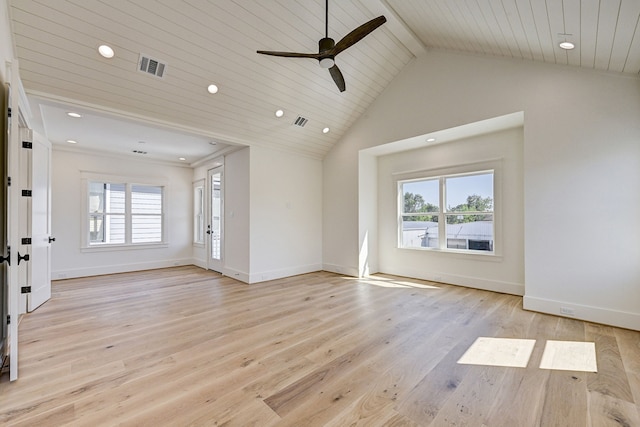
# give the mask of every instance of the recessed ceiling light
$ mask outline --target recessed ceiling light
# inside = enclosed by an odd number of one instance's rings
[[[186,158],[182,157],[180,157],[179,160],[182,161],[186,161]]]
[[[323,128],[322,132],[325,134],[329,132],[330,130],[330,128],[328,127],[324,127],[326,128]]]
[[[78,113],[72,112],[67,112],[67,115],[74,118],[78,118],[82,117],[82,115]]]
[[[275,116],[279,118],[284,116],[284,111],[281,109],[279,109],[275,111]]]
[[[73,144],[77,144],[77,141],[69,139],[70,140],[65,141],[68,143]]]
[[[101,56],[108,59],[113,57],[114,55],[114,51],[110,46],[104,45],[100,45],[102,46],[99,46],[98,50]]]
[[[429,138],[425,141],[428,142],[435,142],[436,140],[437,139],[432,137],[430,138]]]
[[[207,89],[209,93],[213,94],[217,93],[219,89],[217,85],[213,84],[210,84]]]
[[[559,42],[559,47],[566,50],[571,50],[575,48],[575,44],[571,42],[565,41],[560,43]]]

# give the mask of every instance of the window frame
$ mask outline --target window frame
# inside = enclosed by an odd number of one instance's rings
[[[205,227],[207,211],[206,207],[205,186],[205,179],[200,179],[200,180],[193,182],[193,232],[192,239],[193,237],[192,245],[199,247],[205,247],[206,242],[205,233]],[[198,191],[200,198],[199,204],[200,210],[198,213]],[[199,223],[201,223],[202,227],[201,229],[197,228]],[[201,236],[202,240],[198,240],[199,236]],[[201,222],[197,221],[200,216]]]
[[[81,252],[108,251],[128,250],[156,248],[168,248],[167,223],[168,192],[168,187],[166,179],[158,178],[113,175],[90,172],[81,172],[82,201],[81,206]],[[124,214],[125,220],[125,238],[123,243],[91,243],[89,222],[91,214],[90,209],[89,191],[91,182],[114,184],[123,184],[125,188],[125,210]],[[162,196],[161,213],[161,240],[157,242],[150,242],[132,243],[132,217],[137,214],[132,213],[132,190],[133,186],[145,186],[160,187]]]
[[[500,259],[502,255],[502,179],[503,159],[500,158],[430,169],[393,173],[397,199],[396,213],[397,223],[397,237],[396,248],[400,250],[419,251],[458,255],[468,258],[479,257],[476,259]],[[481,250],[448,248],[446,234],[446,217],[455,213],[447,211],[445,192],[446,194],[445,180],[452,177],[480,175],[489,172],[493,173],[493,251]],[[415,247],[403,246],[403,224],[404,194],[402,190],[402,184],[409,182],[426,181],[429,180],[438,180],[438,212],[424,214],[438,217],[438,247]],[[463,215],[482,214],[478,212],[465,212]]]

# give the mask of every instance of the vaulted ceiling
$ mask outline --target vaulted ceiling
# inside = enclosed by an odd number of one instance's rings
[[[329,2],[328,33],[337,41],[358,26],[382,14],[388,22],[336,58],[346,82],[346,92],[339,92],[326,69],[320,68],[316,60],[259,56],[255,50],[316,52],[325,29],[325,2],[321,0],[129,0],[8,0],[21,76],[26,91],[31,99],[33,114],[54,144],[66,144],[66,139],[80,139],[77,144],[94,150],[130,153],[143,141],[148,157],[170,161],[184,156],[190,163],[230,144],[265,146],[321,159],[414,56],[427,55],[432,48],[640,75],[640,0],[334,0]],[[162,78],[138,71],[140,54],[167,64]],[[111,45],[116,55],[110,59],[101,58],[96,48],[102,44]],[[61,112],[79,110],[85,115],[80,121],[67,118]],[[562,50],[557,44],[567,39],[577,46],[572,50]],[[309,120],[303,128],[292,124],[299,115]],[[218,85],[218,94],[207,93],[209,84]],[[274,112],[282,108],[285,117],[277,118]],[[146,136],[143,127],[155,129]],[[154,132],[169,132],[162,138]]]

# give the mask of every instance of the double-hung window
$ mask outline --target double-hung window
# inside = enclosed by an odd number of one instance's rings
[[[165,188],[161,185],[152,185],[91,179],[87,181],[87,207],[86,246],[91,247],[118,245],[164,244]]]
[[[444,251],[494,253],[495,230],[494,211],[494,169],[452,174],[428,176],[398,181],[399,241],[399,248],[430,248]]]

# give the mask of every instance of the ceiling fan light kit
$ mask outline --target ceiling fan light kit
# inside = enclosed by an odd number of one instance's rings
[[[319,40],[319,49],[317,54],[313,53],[306,53],[267,51],[258,50],[257,53],[266,55],[295,58],[310,58],[318,60],[321,67],[329,69],[330,74],[341,92],[345,91],[346,85],[342,74],[335,62],[335,56],[361,40],[387,21],[384,16],[380,16],[358,27],[345,36],[336,44],[334,40],[328,37],[328,0],[326,0],[325,6],[325,37]]]

